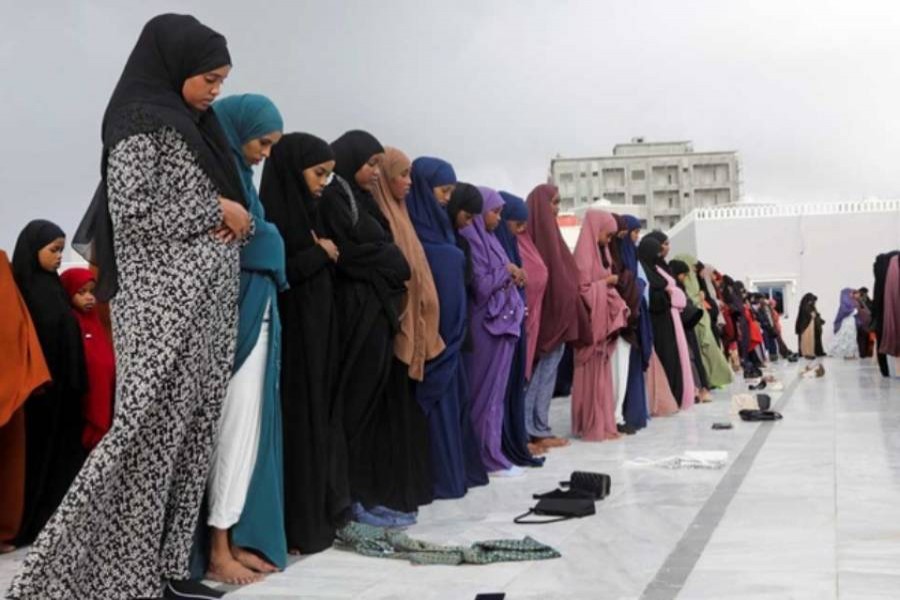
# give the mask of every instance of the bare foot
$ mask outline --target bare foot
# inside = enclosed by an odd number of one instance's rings
[[[219,561],[215,562],[211,561],[205,578],[215,581],[235,585],[245,585],[259,581],[264,577],[260,574],[248,569],[232,557],[228,556]]]
[[[569,440],[564,438],[554,437],[547,437],[549,438],[544,438],[539,441],[540,445],[546,448],[564,447],[569,445]]]
[[[3,554],[10,553],[16,550],[16,546],[6,543],[0,543],[0,554]]]
[[[546,454],[547,449],[539,444],[535,443],[528,443],[527,445],[529,453],[533,456],[540,456]]]
[[[237,546],[232,546],[232,554],[235,560],[236,560],[245,567],[254,571],[266,574],[279,572],[279,568],[265,560],[253,552]]]

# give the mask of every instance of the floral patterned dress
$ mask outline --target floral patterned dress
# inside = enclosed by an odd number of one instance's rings
[[[236,336],[240,246],[220,242],[209,233],[223,220],[216,190],[181,135],[167,126],[152,133],[129,136],[110,150],[106,180],[121,289],[111,304],[117,367],[116,411],[112,428],[92,453],[56,513],[39,536],[8,593],[10,598],[71,599],[118,599],[159,596],[163,579],[188,577],[189,553],[206,482],[217,424],[231,371]]]

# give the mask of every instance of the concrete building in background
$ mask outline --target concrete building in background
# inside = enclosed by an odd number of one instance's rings
[[[580,214],[595,202],[606,199],[613,205],[613,210],[633,214],[642,220],[648,229],[669,229],[694,209],[731,204],[740,199],[740,168],[737,151],[695,152],[690,141],[664,142],[647,142],[642,138],[634,138],[631,143],[618,144],[614,147],[612,156],[566,158],[559,156],[551,161],[550,178],[560,190],[562,211]]]
[[[670,256],[687,253],[744,282],[748,289],[759,291],[779,301],[784,309],[785,340],[796,351],[797,342],[794,333],[794,321],[800,300],[808,291],[818,296],[818,309],[825,320],[824,335],[826,346],[833,334],[832,324],[838,307],[841,288],[873,287],[873,263],[877,254],[900,248],[900,200],[867,200],[855,202],[718,207],[695,210],[668,232],[671,246]]]

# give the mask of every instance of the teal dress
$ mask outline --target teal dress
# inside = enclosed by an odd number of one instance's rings
[[[259,447],[250,485],[240,520],[230,529],[233,544],[259,553],[279,569],[284,569],[287,561],[287,546],[284,525],[284,503],[282,421],[279,389],[280,383],[281,329],[276,294],[288,287],[286,276],[284,243],[276,227],[265,220],[264,210],[253,182],[253,172],[243,159],[242,145],[248,141],[284,128],[281,117],[273,103],[264,96],[247,94],[229,97],[215,103],[213,108],[228,138],[239,169],[255,230],[253,238],[241,251],[241,265],[238,336],[233,373],[238,371],[255,346],[268,308],[270,321],[264,393],[261,405]]]

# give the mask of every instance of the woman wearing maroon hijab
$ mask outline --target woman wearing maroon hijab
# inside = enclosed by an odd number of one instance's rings
[[[558,189],[551,184],[540,184],[528,195],[527,202],[529,210],[528,232],[548,270],[548,281],[542,302],[535,363],[526,393],[525,406],[527,431],[534,441],[545,447],[566,445],[569,441],[553,436],[549,423],[549,411],[559,363],[563,355],[566,343],[574,340],[578,337],[577,320],[578,284],[576,276],[577,268],[574,258],[563,238],[556,220],[560,201]]]

